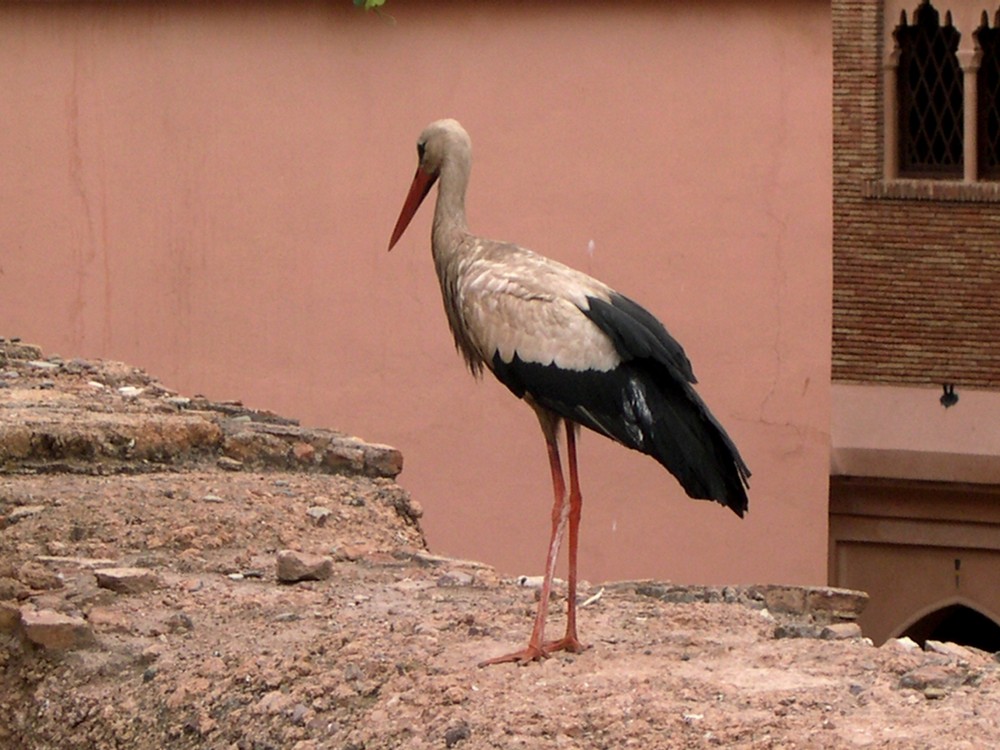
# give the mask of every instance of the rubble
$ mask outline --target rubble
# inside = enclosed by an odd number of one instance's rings
[[[306,430],[281,417],[234,402],[179,395],[127,364],[48,358],[37,347],[0,341],[0,651],[0,748],[138,747],[333,750],[529,747],[802,748],[989,748],[1000,734],[1000,664],[990,655],[964,646],[928,642],[926,650],[902,638],[876,648],[858,633],[864,595],[824,587],[766,586],[687,586],[660,581],[580,583],[579,635],[592,647],[580,654],[559,653],[538,664],[477,669],[476,662],[524,645],[534,615],[536,590],[485,565],[428,551],[420,527],[421,507],[390,477],[402,464],[394,450],[331,431]],[[552,608],[549,635],[555,638],[564,626],[560,603]],[[305,579],[282,569],[282,562],[321,573]]]
[[[26,640],[45,649],[62,650],[78,648],[93,645],[95,638],[90,626],[84,619],[59,613],[51,610],[25,610],[21,609],[19,627]]]
[[[106,568],[95,570],[94,572],[98,586],[123,594],[138,594],[156,590],[162,586],[161,578],[153,571],[142,568],[128,567],[124,568]]]
[[[293,550],[282,550],[277,553],[276,570],[276,577],[279,582],[288,583],[311,580],[318,581],[328,579],[332,572],[333,558],[320,555],[310,554]]]
[[[0,362],[7,368],[2,404],[6,418],[0,424],[0,473],[29,472],[130,473],[157,470],[193,463],[214,463],[227,471],[270,470],[311,471],[393,478],[402,471],[402,454],[392,447],[368,442],[333,430],[300,427],[296,422],[263,410],[248,408],[238,401],[214,401],[204,397],[182,398],[141,370],[114,362],[68,363],[59,358],[25,359],[23,355],[41,355],[40,349],[5,340],[0,343]],[[68,424],[62,417],[71,409],[75,418]],[[39,381],[40,372],[48,379]]]

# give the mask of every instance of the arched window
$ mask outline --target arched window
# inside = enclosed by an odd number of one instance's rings
[[[981,52],[981,58],[977,81],[979,126],[978,130],[979,150],[979,167],[981,176],[995,179],[1000,178],[1000,27],[1000,12],[992,29],[988,27],[986,14],[984,12],[982,24],[975,34],[976,41]]]
[[[906,177],[961,177],[963,173],[964,126],[963,111],[963,74],[956,55],[961,35],[953,26],[950,13],[946,13],[944,26],[940,22],[940,13],[926,0],[914,12],[913,24],[908,24],[904,14],[894,33],[899,56],[897,78],[899,174]]]

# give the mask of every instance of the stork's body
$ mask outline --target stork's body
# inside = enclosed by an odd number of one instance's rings
[[[535,409],[545,438],[553,481],[552,531],[539,609],[527,648],[483,663],[535,660],[557,650],[582,651],[575,624],[576,562],[581,500],[575,446],[579,424],[655,458],[676,477],[691,498],[718,500],[742,517],[747,507],[746,483],[750,473],[735,446],[692,387],[696,380],[684,351],[652,314],[596,279],[513,244],[483,239],[468,232],[463,204],[471,166],[471,146],[466,132],[452,119],[428,125],[418,140],[420,163],[389,245],[396,243],[433,183],[440,180],[433,225],[432,250],[448,320],[457,345],[473,375],[489,369],[508,389]],[[563,640],[546,643],[543,639],[549,593],[561,539],[567,522],[569,526],[568,626]],[[567,492],[559,453],[558,433],[565,424],[570,487]]]

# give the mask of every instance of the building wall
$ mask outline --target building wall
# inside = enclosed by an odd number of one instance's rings
[[[861,621],[867,635],[878,641],[908,632],[914,624],[956,608],[1000,623],[1000,605],[994,584],[1000,571],[1000,516],[995,512],[1000,498],[1000,345],[1000,252],[1000,183],[977,179],[951,180],[899,179],[885,150],[893,127],[891,100],[886,100],[886,66],[892,64],[893,32],[904,11],[910,22],[919,2],[838,0],[832,4],[834,113],[833,198],[834,235],[833,386],[830,524],[830,582],[869,591],[871,602]],[[984,7],[970,0],[935,3],[943,21],[948,11],[962,35],[959,51],[967,61],[974,52],[973,34]],[[940,401],[943,384],[953,384],[959,400],[948,409]],[[958,630],[953,636],[973,643],[975,634]]]
[[[996,541],[1000,518],[995,489],[974,484],[835,477],[831,480],[831,583],[868,592],[871,599],[860,619],[865,634],[877,642],[905,634],[910,626],[927,614],[958,604],[1000,623],[1000,591],[995,584],[1000,563],[1000,553]],[[941,523],[941,506],[948,507],[949,523]],[[994,637],[989,647],[1000,646]]]
[[[585,578],[661,577],[680,581],[821,583],[825,579],[830,359],[830,5],[781,0],[755,3],[515,3],[391,2],[391,21],[338,2],[7,3],[0,5],[0,80],[5,112],[0,137],[0,328],[65,356],[116,358],[143,366],[180,391],[233,399],[398,446],[406,457],[401,481],[425,508],[424,526],[435,552],[488,560],[507,573],[539,572],[548,530],[550,477],[534,415],[495,383],[476,384],[463,370],[446,327],[429,255],[430,208],[426,207],[391,255],[384,250],[415,164],[415,138],[427,121],[457,117],[473,135],[475,164],[469,195],[470,225],[484,235],[514,240],[599,276],[650,307],[685,345],[709,405],[735,438],[753,471],[750,516],[742,522],[720,506],[690,502],[656,463],[586,434],[581,454],[585,501],[580,571]]]
[[[838,381],[907,384],[953,383],[968,387],[995,388],[1000,385],[1000,261],[1000,185],[994,182],[975,184],[951,181],[901,180],[884,175],[883,128],[883,63],[892,50],[891,34],[905,9],[911,22],[918,3],[843,1],[833,2],[834,112],[834,304],[833,378]],[[972,46],[972,33],[978,25],[983,4],[968,2],[937,2],[943,21],[946,10],[954,10],[964,49]]]

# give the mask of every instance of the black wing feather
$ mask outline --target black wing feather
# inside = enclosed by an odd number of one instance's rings
[[[652,359],[667,367],[676,376],[692,384],[697,382],[691,365],[681,345],[669,333],[659,320],[637,303],[621,294],[613,293],[609,302],[593,297],[588,297],[589,309],[581,311],[612,340],[620,356],[627,361],[633,359]]]
[[[613,370],[567,370],[554,365],[522,361],[516,354],[511,362],[504,362],[498,353],[494,355],[491,370],[519,399],[528,394],[539,405],[655,459],[676,477],[690,497],[719,501],[742,517],[748,506],[746,490],[750,472],[731,439],[692,387],[695,381],[692,368],[682,348],[651,313],[622,295],[614,295],[609,302],[590,297],[590,309],[582,312],[611,339],[623,361]]]

